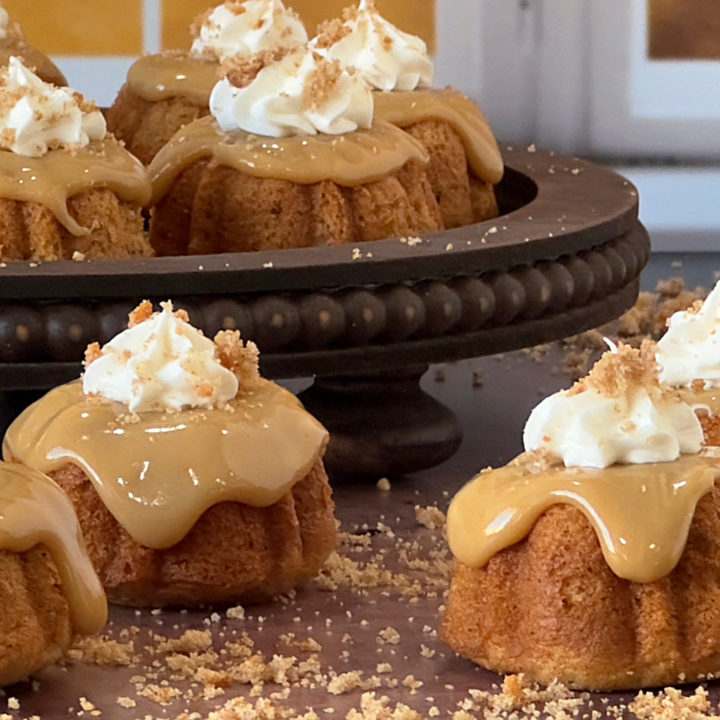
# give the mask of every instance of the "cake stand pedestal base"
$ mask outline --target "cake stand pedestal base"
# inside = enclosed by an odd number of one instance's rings
[[[325,459],[326,470],[334,480],[361,479],[377,480],[385,476],[396,477],[438,465],[452,456],[459,448],[463,436],[459,421],[449,409],[421,389],[419,383],[428,366],[416,367],[358,375],[317,378],[312,386],[299,395],[306,408],[326,426],[331,436]]]

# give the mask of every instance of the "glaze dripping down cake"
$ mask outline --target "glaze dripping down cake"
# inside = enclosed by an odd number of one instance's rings
[[[703,431],[692,409],[658,380],[653,347],[647,346],[641,351],[623,347],[616,353],[606,353],[589,376],[568,390],[546,399],[533,411],[525,430],[526,452],[504,468],[484,471],[457,494],[448,514],[448,535],[456,561],[443,628],[444,638],[453,649],[487,668],[504,672],[523,672],[529,679],[550,684],[555,678],[576,688],[611,690],[690,682],[720,671],[720,492],[715,482],[720,475],[720,462],[714,448],[702,449]]]
[[[105,120],[96,106],[68,88],[50,85],[39,78],[17,58],[11,57],[7,68],[0,72],[0,260],[69,260],[76,252],[87,258],[122,258],[153,255],[144,233],[141,207],[149,201],[151,189],[146,169],[106,130]]]
[[[16,463],[0,463],[0,613],[0,686],[11,684],[62,658],[75,634],[92,634],[101,631],[107,619],[107,604],[105,596],[86,551],[73,507],[60,488],[45,475]]]
[[[345,9],[342,19],[331,20],[320,26],[311,46],[326,57],[356,70],[374,90],[375,117],[396,124],[418,140],[427,150],[429,157],[427,171],[432,190],[438,203],[445,228],[453,228],[497,217],[498,210],[494,187],[503,177],[503,161],[492,131],[479,108],[468,98],[453,88],[431,89],[434,70],[424,41],[400,30],[381,16],[372,0],[359,0],[358,5]]]
[[[420,233],[442,229],[442,219],[426,174],[427,153],[417,140],[389,123],[373,121],[373,97],[363,78],[303,46],[294,50],[270,51],[226,64],[227,76],[215,86],[210,100],[212,116],[194,122],[182,129],[156,156],[149,169],[154,191],[150,239],[159,255],[259,250],[345,244]]]
[[[151,606],[257,601],[285,592],[313,576],[335,545],[335,523],[330,487],[321,462],[328,434],[289,391],[259,377],[255,345],[242,343],[237,333],[222,332],[212,342],[187,323],[187,315],[166,303],[158,314],[147,301],[131,315],[131,327],[102,347],[90,346],[82,381],[58,387],[22,413],[6,433],[4,456],[49,473],[69,496],[75,506],[91,558],[110,599],[117,603]]]

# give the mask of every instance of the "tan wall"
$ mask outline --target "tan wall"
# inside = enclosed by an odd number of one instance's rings
[[[421,36],[433,47],[435,35],[435,0],[376,0],[376,6],[388,19],[404,31]],[[342,9],[352,4],[352,0],[288,0],[288,4],[296,9],[302,16],[307,26],[309,34],[313,36],[316,26],[323,20],[341,15]]]
[[[40,3],[27,0],[4,0],[3,4],[13,20],[21,24],[28,39],[40,49],[50,54],[103,56],[112,55],[138,55],[142,53],[143,44],[142,23],[142,0],[123,0],[119,3],[96,0],[50,0]]]
[[[121,55],[140,55],[143,49],[143,0],[123,0],[119,3],[96,0],[56,0],[40,3],[23,0],[4,0],[4,4],[13,19],[21,23],[29,40],[49,54],[102,56]],[[194,17],[217,4],[217,0],[162,0],[160,4],[162,17],[161,29],[164,48],[185,48],[189,46],[189,25]],[[435,29],[435,0],[377,0],[378,8],[393,22],[408,32],[421,35],[433,48]],[[289,0],[288,4],[294,7],[301,13],[311,35],[320,20],[338,15],[352,0]]]

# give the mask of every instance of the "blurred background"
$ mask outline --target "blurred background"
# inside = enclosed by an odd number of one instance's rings
[[[654,249],[715,249],[720,242],[720,80],[720,0],[376,0],[380,10],[402,29],[425,37],[436,59],[437,85],[454,84],[479,102],[500,139],[589,157],[619,169],[640,187],[641,216],[651,233]],[[218,2],[210,0],[125,0],[121,4],[82,0],[3,0],[13,19],[21,23],[29,40],[53,56],[75,87],[103,105],[110,105],[131,63],[141,54],[169,48],[189,48],[191,20]],[[319,21],[338,14],[350,0],[285,0],[302,14],[311,35]]]

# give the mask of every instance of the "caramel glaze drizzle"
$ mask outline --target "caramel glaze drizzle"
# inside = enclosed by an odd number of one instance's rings
[[[470,167],[478,178],[493,184],[497,183],[502,179],[504,168],[503,160],[492,131],[483,114],[471,100],[455,89],[448,88],[443,90],[427,90],[375,92],[375,117],[403,128],[425,120],[436,119],[446,122],[458,133],[465,147]]]
[[[390,123],[378,121],[368,130],[360,130],[340,135],[321,134],[274,138],[252,134],[240,130],[229,133],[222,133],[213,117],[209,116],[194,121],[177,132],[155,157],[148,168],[153,186],[153,205],[160,201],[178,175],[197,160],[207,157],[217,163],[256,177],[281,179],[300,184],[311,184],[326,180],[350,187],[378,181],[399,170],[408,162],[413,160],[426,164],[429,159],[426,151],[417,140]]]
[[[0,468],[0,549],[16,553],[23,553],[40,544],[47,548],[59,572],[75,630],[82,634],[96,633],[104,626],[107,619],[107,603],[105,594],[87,554],[76,516],[71,503],[62,490],[46,475],[16,463],[1,463]]]
[[[692,407],[696,411],[703,410],[712,416],[720,415],[720,388],[712,388],[697,390],[690,388],[679,388],[678,391],[681,399]]]
[[[142,164],[111,136],[107,136],[104,141],[94,141],[84,148],[73,150],[51,150],[41,157],[27,157],[8,151],[0,151],[0,197],[11,200],[37,203],[46,206],[69,232],[76,236],[88,235],[90,230],[79,225],[69,212],[67,205],[68,199],[76,194],[97,187],[106,187],[125,200],[143,206],[148,204],[152,193],[148,173]]]
[[[495,185],[502,179],[504,168],[502,157],[491,129],[483,114],[472,101],[457,90],[449,88],[440,90],[374,92],[375,119],[386,121],[403,128],[424,120],[436,119],[448,122],[460,136],[465,146],[471,168],[477,177]],[[127,80],[128,86],[136,95],[152,103],[174,97],[182,97],[199,107],[208,107],[211,90],[219,78],[219,65],[184,54],[167,54],[142,56],[130,69]]]
[[[216,62],[211,62],[195,58],[185,54],[168,53],[156,55],[148,55],[141,58],[132,65],[127,75],[127,84],[132,92],[146,101],[156,102],[176,97],[181,97],[198,106],[208,108],[211,90],[218,80],[220,65]]]
[[[504,468],[483,472],[468,483],[455,497],[448,511],[448,536],[451,549],[458,559],[468,566],[481,567],[496,553],[523,539],[530,531],[541,514],[553,504],[567,503],[582,511],[596,531],[606,563],[617,576],[636,582],[652,582],[665,576],[676,566],[684,549],[697,501],[711,489],[720,472],[720,460],[703,455],[686,455],[673,462],[638,465],[615,465],[606,469],[566,468],[561,465],[543,466],[532,453],[526,453]]]
[[[3,445],[3,456],[48,473],[72,462],[85,470],[106,507],[134,539],[146,547],[161,549],[179,543],[206,509],[223,501],[236,501],[264,508],[278,501],[297,482],[305,477],[323,453],[328,437],[327,431],[305,410],[294,395],[268,380],[242,392],[223,409],[192,409],[173,413],[145,412],[130,417],[124,405],[84,395],[79,381],[55,388],[23,412],[7,431]]]

